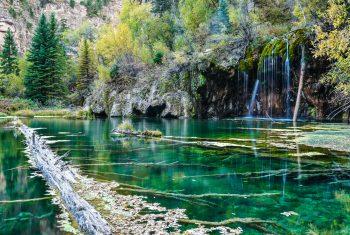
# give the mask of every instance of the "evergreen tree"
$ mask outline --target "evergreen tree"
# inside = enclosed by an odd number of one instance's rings
[[[62,73],[61,71],[62,61],[62,49],[59,44],[59,38],[57,34],[57,22],[54,16],[51,16],[49,24],[44,14],[40,18],[39,23],[34,35],[28,57],[27,59],[29,63],[24,80],[24,82],[26,89],[26,97],[44,104],[48,101],[57,98],[61,98],[63,91],[63,86],[60,77]]]
[[[213,17],[211,24],[211,32],[214,34],[218,34],[227,33],[231,31],[231,25],[229,17],[228,9],[228,5],[227,0],[220,0],[219,2],[219,6],[217,10],[217,11]]]
[[[152,0],[153,10],[153,12],[161,14],[167,11],[171,10],[173,4],[176,4],[177,1],[171,0]]]
[[[50,74],[49,86],[48,93],[48,99],[54,99],[60,97],[64,92],[63,84],[61,78],[63,74],[63,71],[65,67],[65,61],[67,60],[64,49],[60,42],[61,42],[60,37],[58,23],[53,13],[50,18],[49,27],[49,37],[48,41],[49,51],[48,59],[50,63],[50,67],[48,69],[48,74]]]
[[[18,75],[19,70],[18,67],[18,53],[16,45],[14,40],[14,36],[10,29],[8,29],[6,33],[4,43],[2,47],[2,51],[0,54],[0,72],[3,74],[9,75],[10,74],[14,74]]]
[[[85,97],[89,94],[90,90],[90,87],[94,79],[96,72],[96,70],[94,60],[94,56],[92,48],[89,41],[85,39],[81,42],[79,50],[78,73],[77,88],[77,90],[79,98],[79,103],[83,104]]]

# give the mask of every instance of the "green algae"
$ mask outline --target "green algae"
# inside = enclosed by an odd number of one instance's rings
[[[301,137],[296,138],[297,143],[313,147],[317,147],[335,150],[337,151],[341,151],[350,152],[350,129],[346,130],[339,131],[323,130],[319,130],[312,132],[307,132]]]
[[[135,128],[142,130],[149,129],[159,129],[165,136],[187,142],[200,142],[227,143],[250,146],[246,148],[241,146],[216,148],[157,140],[146,140],[139,138],[115,138],[109,133],[121,123],[121,119],[84,121],[70,121],[59,119],[37,119],[28,121],[30,126],[39,128],[38,132],[44,136],[57,136],[52,140],[63,138],[59,133],[65,132],[74,133],[84,133],[84,135],[64,136],[70,142],[57,142],[50,145],[61,155],[70,150],[69,161],[88,175],[107,183],[113,181],[120,183],[121,187],[117,190],[124,195],[147,195],[147,202],[155,202],[167,208],[179,208],[186,209],[186,215],[193,221],[223,221],[235,218],[256,218],[273,221],[287,229],[282,234],[304,234],[311,230],[310,223],[319,231],[329,231],[334,221],[339,221],[339,226],[333,226],[333,232],[346,231],[342,226],[350,223],[350,216],[343,203],[336,199],[336,192],[349,193],[349,170],[350,162],[347,153],[335,151],[326,147],[315,147],[301,144],[295,140],[320,131],[346,131],[346,126],[335,124],[302,123],[299,127],[293,127],[291,123],[259,121],[237,121],[134,119],[130,120]],[[260,234],[260,232],[243,224],[239,224],[246,234]],[[97,206],[101,212],[105,211],[100,201],[94,199],[90,202]],[[206,195],[205,202],[197,200],[193,201],[190,197],[202,197]],[[189,229],[192,225],[183,224],[181,231]],[[285,216],[292,211],[299,215]],[[271,233],[281,234],[271,227]],[[276,192],[276,196],[262,196],[271,194]],[[108,197],[101,197],[102,200],[109,201]],[[244,198],[244,195],[257,195]],[[7,169],[18,167],[13,165]]]

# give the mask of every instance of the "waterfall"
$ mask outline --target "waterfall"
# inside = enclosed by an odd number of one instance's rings
[[[259,85],[253,89],[256,90],[257,94],[251,93],[251,98],[249,107],[249,115],[253,115],[253,110],[255,106],[256,97],[259,96],[259,103],[261,106],[261,110],[259,113],[270,118],[277,117],[282,117],[291,118],[292,114],[291,95],[292,84],[290,55],[288,42],[286,42],[287,45],[282,44],[284,48],[286,46],[285,60],[279,53],[279,49],[277,52],[274,48],[269,55],[261,59],[259,63],[259,67],[256,74]],[[244,87],[244,92],[246,92],[246,80],[243,81]]]
[[[253,115],[252,114],[255,103],[258,90],[259,84],[259,80],[257,79],[255,83],[254,89],[252,95],[249,108],[249,116]]]
[[[243,76],[243,83],[244,99],[246,104],[245,104],[248,110],[249,108],[248,104],[249,105],[248,101],[249,97],[248,90],[249,80],[249,76],[246,71],[245,73],[244,71]]]
[[[290,95],[291,83],[290,68],[289,49],[289,43],[287,39],[287,44],[286,59],[284,65],[284,86],[286,93],[285,102],[286,114],[286,118],[291,118],[291,112]]]
[[[248,85],[249,77],[247,73],[245,72],[243,72],[243,76],[244,88],[244,94],[247,94],[248,92]]]

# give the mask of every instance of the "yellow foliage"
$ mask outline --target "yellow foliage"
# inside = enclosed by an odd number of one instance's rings
[[[102,28],[97,41],[96,45],[97,53],[105,59],[107,63],[111,63],[117,58],[133,51],[133,42],[131,33],[130,29],[127,24],[121,23],[116,27],[110,25],[106,25]]]
[[[116,59],[127,54],[132,54],[147,63],[151,63],[154,55],[158,50],[164,53],[169,51],[165,41],[172,39],[171,30],[171,26],[166,21],[167,18],[161,18],[152,13],[152,4],[150,3],[140,4],[136,1],[123,0],[123,6],[119,15],[120,23],[116,26],[110,25],[105,25],[100,31],[96,46],[98,54],[104,59],[105,64],[111,65]]]
[[[99,79],[104,80],[102,81],[109,82],[111,80],[110,73],[110,72],[109,68],[105,66],[100,64],[97,68],[98,74]]]
[[[206,24],[212,12],[210,5],[210,1],[208,0],[180,0],[179,7],[182,20],[183,18],[185,28],[191,33],[195,33],[201,24]]]
[[[350,24],[349,15],[345,4],[345,0],[341,1],[330,0],[328,8],[323,17],[332,27],[332,30],[325,30],[321,27],[317,26],[315,30],[316,31],[317,47],[315,54],[317,57],[322,56],[327,56],[333,60],[340,60],[349,55],[350,37],[349,38],[350,28]]]
[[[137,36],[137,34],[141,29],[144,23],[148,21],[153,18],[151,11],[152,11],[152,3],[140,4],[135,1],[125,0],[123,0],[123,6],[120,13],[120,18],[121,22],[122,22],[129,26],[130,30],[133,32],[133,37]]]

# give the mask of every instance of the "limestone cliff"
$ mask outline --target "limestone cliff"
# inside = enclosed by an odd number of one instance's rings
[[[42,13],[47,14],[55,13],[56,16],[59,22],[65,22],[67,27],[74,30],[80,26],[84,21],[88,21],[92,27],[97,28],[104,23],[112,21],[117,21],[116,13],[121,9],[121,0],[110,0],[107,5],[103,7],[97,16],[91,17],[88,16],[86,7],[77,2],[73,7],[69,5],[69,0],[52,0],[45,4],[44,4],[39,0],[29,0],[25,1],[15,0],[11,1],[7,0],[0,0],[0,45],[2,45],[4,34],[9,27],[14,32],[17,44],[21,53],[25,52],[29,45],[37,22],[39,17]]]

